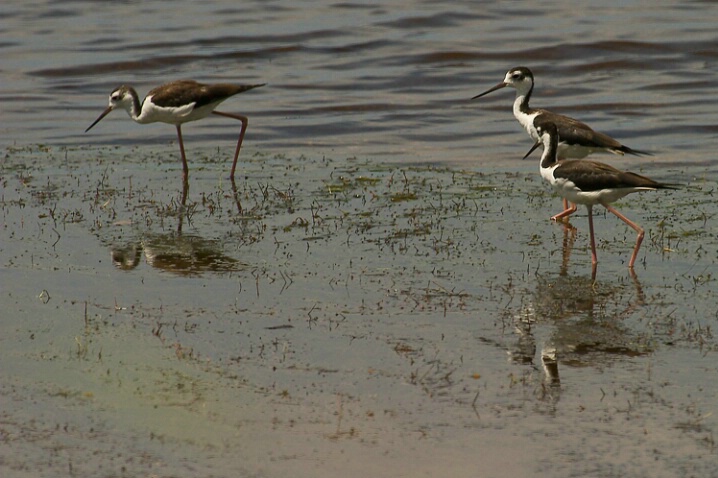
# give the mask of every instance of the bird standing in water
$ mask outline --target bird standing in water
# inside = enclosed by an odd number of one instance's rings
[[[657,182],[649,178],[630,172],[624,172],[604,163],[588,160],[558,160],[558,146],[560,142],[560,134],[557,126],[551,122],[537,126],[537,134],[543,145],[543,151],[540,164],[540,175],[552,185],[559,195],[574,204],[582,204],[587,206],[592,256],[592,263],[595,267],[597,260],[592,211],[593,205],[600,204],[636,231],[637,235],[635,246],[628,264],[629,269],[633,269],[644,235],[644,229],[628,219],[609,204],[634,192],[662,189],[676,189],[676,185]],[[571,213],[564,211],[566,215]]]
[[[188,182],[188,167],[182,138],[181,125],[187,122],[199,120],[213,114],[239,120],[242,124],[237,144],[230,176],[233,182],[239,154],[248,123],[248,117],[241,115],[215,111],[216,106],[235,95],[263,85],[203,84],[190,80],[179,80],[162,85],[151,90],[140,104],[138,93],[131,86],[123,85],[114,89],[109,96],[109,105],[85,131],[86,133],[114,109],[123,108],[134,121],[141,124],[160,122],[176,125],[183,168],[183,181]]]
[[[629,154],[641,156],[651,154],[627,147],[608,135],[595,131],[584,123],[573,118],[551,112],[545,109],[531,108],[529,103],[534,87],[534,75],[528,67],[515,67],[507,72],[503,81],[486,91],[472,98],[477,99],[497,90],[510,86],[516,90],[516,96],[513,106],[513,115],[536,143],[523,158],[528,157],[542,142],[536,130],[540,125],[550,123],[554,124],[558,130],[559,140],[557,152],[559,160],[568,159],[581,159],[595,152],[608,152],[619,155]],[[577,210],[575,205],[569,207],[568,202],[564,199],[564,211],[552,217],[553,221],[568,216]]]

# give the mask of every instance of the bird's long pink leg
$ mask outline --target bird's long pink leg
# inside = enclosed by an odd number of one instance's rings
[[[176,125],[181,155],[183,166],[183,178],[186,182],[188,178],[188,167],[184,148],[182,135],[181,130],[181,125]]]
[[[569,216],[575,212],[576,212],[577,208],[576,204],[571,203],[570,206],[568,200],[563,198],[564,211],[551,217],[551,220],[558,222],[562,218]]]
[[[590,238],[592,254],[592,264],[594,265],[598,263],[596,249],[593,221],[592,205],[587,205],[588,212],[589,228],[590,234]]]
[[[239,154],[243,140],[248,124],[248,118],[242,115],[226,113],[217,111],[213,111],[213,113],[222,116],[231,118],[236,119],[242,122],[242,126],[238,140],[230,175],[231,179],[234,179],[235,172]]]
[[[558,222],[561,219],[567,217],[576,212],[577,208],[576,204],[570,204],[569,206],[569,201],[565,198],[563,198],[563,206],[564,210],[558,214],[551,217],[551,220]],[[560,162],[566,158],[557,158],[557,161]]]
[[[615,209],[609,205],[603,204],[606,209],[615,215],[624,222],[636,231],[637,235],[636,243],[631,257],[629,263],[628,268],[633,269],[640,247],[644,238],[644,229],[639,226],[630,220],[620,213]]]

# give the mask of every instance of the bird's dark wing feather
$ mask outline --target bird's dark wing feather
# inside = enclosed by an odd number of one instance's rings
[[[631,172],[621,171],[607,164],[588,160],[573,160],[561,162],[559,167],[554,172],[555,177],[568,179],[584,192],[606,189],[637,188],[666,189],[675,189],[675,185],[660,183],[644,176]]]
[[[646,155],[650,155],[650,153],[630,148],[622,144],[613,138],[603,133],[594,130],[584,123],[573,118],[541,109],[541,113],[535,120],[535,126],[545,125],[547,123],[553,123],[557,125],[560,141],[572,145],[581,145],[587,147],[598,149],[609,149],[618,154]]]
[[[179,80],[165,84],[150,91],[147,96],[151,96],[153,102],[159,106],[168,107],[180,107],[189,104],[194,103],[196,108],[214,103],[219,103],[230,97],[256,87],[264,86],[260,84],[254,85],[239,85],[223,84],[205,85],[192,80]]]

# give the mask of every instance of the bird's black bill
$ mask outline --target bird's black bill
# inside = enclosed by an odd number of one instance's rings
[[[636,156],[653,156],[653,154],[649,152],[633,149],[626,146],[621,146],[619,149],[622,153],[627,154],[635,155]]]
[[[542,143],[539,141],[534,144],[528,152],[524,155],[522,159],[524,160],[528,158]]]
[[[84,131],[87,132],[91,129],[108,114],[114,109],[110,107],[107,108],[107,109],[103,111],[99,117]]]
[[[503,88],[507,86],[507,83],[503,82],[501,82],[490,89],[470,99],[475,99],[479,98],[499,89]]]

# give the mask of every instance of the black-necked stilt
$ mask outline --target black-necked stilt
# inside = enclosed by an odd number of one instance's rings
[[[141,124],[159,122],[176,125],[183,167],[183,178],[186,183],[188,176],[188,168],[184,148],[181,129],[183,123],[194,121],[207,117],[211,113],[240,120],[242,125],[230,175],[233,181],[239,153],[248,123],[248,118],[242,115],[213,111],[217,106],[228,98],[251,89],[262,86],[264,84],[244,85],[220,84],[208,85],[189,80],[179,80],[162,85],[151,90],[141,104],[137,93],[131,86],[122,85],[113,90],[109,97],[109,105],[95,121],[84,131],[87,132],[115,108],[124,108],[134,121]]]
[[[529,103],[534,87],[534,75],[528,67],[516,67],[508,71],[503,81],[486,91],[472,98],[476,99],[502,88],[510,86],[516,89],[516,98],[513,105],[513,112],[515,117],[535,142],[534,146],[525,154],[524,159],[530,155],[541,143],[539,136],[536,131],[538,126],[543,123],[554,123],[558,129],[560,140],[558,147],[558,159],[581,159],[594,152],[608,152],[619,155],[629,154],[636,155],[649,155],[650,153],[632,149],[605,134],[597,132],[581,121],[542,109],[530,108]],[[570,206],[564,199],[564,211],[556,216],[566,217],[576,211],[575,205]]]
[[[661,189],[676,189],[676,185],[661,183],[635,173],[621,171],[607,164],[588,160],[558,160],[558,146],[560,142],[560,132],[556,124],[551,123],[539,124],[536,131],[544,147],[541,159],[540,168],[541,176],[550,183],[561,196],[572,203],[587,205],[593,265],[597,264],[597,260],[592,213],[592,207],[599,203],[637,232],[636,243],[628,265],[632,270],[644,236],[644,230],[608,204],[634,192]],[[553,218],[555,219],[570,213],[566,211]]]
[[[534,87],[534,77],[530,69],[526,67],[516,67],[508,71],[503,81],[486,91],[472,98],[475,99],[507,86],[515,88],[517,92],[513,107],[513,114],[536,144],[526,155],[526,158],[541,142],[536,130],[538,121],[554,123],[558,129],[560,138],[558,153],[560,159],[581,159],[594,152],[602,151],[620,155],[626,154],[639,155],[651,154],[642,151],[631,149],[605,134],[595,131],[584,123],[569,117],[553,113],[544,109],[530,108],[529,103]]]

